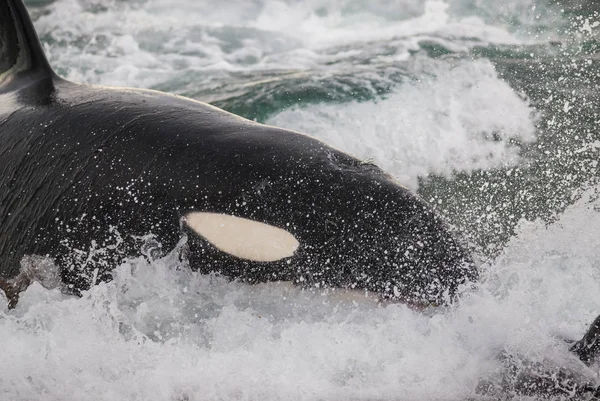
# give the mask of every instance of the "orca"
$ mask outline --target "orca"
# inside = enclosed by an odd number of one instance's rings
[[[205,273],[215,273],[246,282],[289,281],[305,287],[358,289],[381,297],[421,306],[446,304],[478,278],[478,271],[468,251],[447,223],[424,201],[373,164],[364,162],[306,135],[253,122],[198,101],[156,91],[75,84],[58,76],[49,64],[22,0],[0,0],[0,276],[3,290],[15,300],[24,285],[20,272],[25,258],[37,255],[51,260],[59,267],[62,284],[75,294],[111,277],[111,271],[126,258],[143,254],[162,255],[174,249],[182,238],[188,238],[182,252],[192,269]]]

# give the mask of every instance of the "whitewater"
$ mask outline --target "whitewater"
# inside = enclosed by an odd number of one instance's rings
[[[566,367],[584,381],[600,385],[597,367],[586,367],[569,352],[566,340],[579,339],[600,311],[600,199],[597,181],[600,135],[597,131],[596,99],[600,17],[593,9],[553,1],[511,0],[500,4],[491,0],[399,1],[321,0],[294,1],[265,0],[220,2],[179,0],[34,0],[26,2],[51,63],[66,79],[90,84],[151,88],[192,97],[258,121],[311,134],[362,159],[374,162],[431,203],[466,239],[480,266],[482,280],[453,306],[422,311],[341,290],[303,290],[286,283],[249,285],[191,271],[175,251],[160,260],[142,257],[125,261],[116,269],[113,281],[96,285],[77,298],[46,282],[31,284],[13,310],[0,296],[0,400],[21,400],[435,400],[498,399],[498,395],[483,394],[481,384],[499,381],[508,370],[499,355],[508,352],[552,369]],[[544,73],[530,71],[542,65]]]

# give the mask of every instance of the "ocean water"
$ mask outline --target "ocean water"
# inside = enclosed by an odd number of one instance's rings
[[[453,306],[417,312],[399,304],[384,304],[340,291],[304,291],[281,282],[253,286],[195,273],[173,255],[157,260],[131,259],[117,268],[113,282],[98,284],[78,299],[34,282],[12,311],[0,298],[0,400],[449,400],[528,399],[511,380],[515,373],[527,372],[527,362],[507,367],[506,354],[535,364],[551,374],[565,369],[574,375],[573,383],[600,386],[597,367],[586,367],[570,354],[565,340],[579,339],[600,311],[600,202],[598,176],[600,145],[600,7],[595,2],[542,0],[305,0],[232,0],[227,2],[174,0],[32,0],[27,3],[52,65],[62,75],[77,82],[158,89],[206,101],[251,119],[308,133],[356,156],[374,161],[431,203],[466,238],[482,270],[482,282]],[[551,397],[571,398],[567,384],[556,379]]]

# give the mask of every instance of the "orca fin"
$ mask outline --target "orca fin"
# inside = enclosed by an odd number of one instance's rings
[[[570,347],[570,351],[574,353],[579,357],[581,361],[588,365],[598,360],[600,356],[600,316],[598,316],[590,326],[588,330],[581,340],[577,341]]]
[[[49,82],[57,77],[48,62],[30,17],[22,0],[0,0],[0,94],[9,92],[43,80]]]

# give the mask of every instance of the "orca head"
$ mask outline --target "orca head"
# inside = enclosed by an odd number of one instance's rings
[[[367,164],[307,137],[306,141],[312,141],[309,154],[281,146],[268,150],[268,157],[256,151],[245,153],[246,146],[240,147],[235,156],[237,167],[229,165],[220,181],[214,180],[201,205],[191,205],[181,209],[181,224],[188,236],[188,258],[192,267],[206,273],[216,272],[251,283],[282,280],[317,288],[337,287],[367,291],[381,298],[400,301],[420,307],[447,304],[469,283],[477,279],[477,271],[469,255],[445,223],[424,201],[372,164]]]
[[[13,273],[22,254],[48,254],[59,261],[63,281],[77,291],[93,285],[98,277],[109,280],[108,272],[126,256],[135,255],[135,244],[120,239],[154,234],[169,248],[178,242],[180,231],[171,223],[178,220],[188,235],[187,254],[192,268],[205,272],[216,272],[250,282],[289,280],[306,286],[362,289],[389,298],[420,305],[447,303],[463,285],[477,278],[477,272],[469,257],[440,218],[420,199],[373,165],[363,163],[308,136],[251,122],[200,102],[150,91],[100,88],[73,84],[59,78],[49,65],[23,3],[19,0],[5,0],[0,8],[0,95],[9,100],[6,110],[20,105],[2,124],[8,135],[9,126],[21,128],[44,154],[50,151],[52,162],[31,164],[17,173],[24,191],[8,190],[6,204],[32,210],[36,227],[20,224],[25,220],[17,213],[10,213],[14,229],[4,236],[19,238],[19,252],[11,252],[3,261]],[[15,155],[28,144],[20,139],[7,149]],[[117,246],[104,246],[113,233],[117,233]],[[71,262],[73,251],[86,256]],[[95,247],[99,244],[107,252],[96,254]]]
[[[135,244],[120,239],[154,234],[169,248],[176,244],[181,232],[172,223],[178,219],[188,235],[187,254],[192,268],[205,272],[216,272],[250,282],[287,280],[313,287],[338,287],[360,289],[417,305],[444,304],[456,294],[462,285],[478,278],[471,260],[447,227],[428,205],[373,165],[365,164],[308,136],[251,122],[200,102],[150,91],[100,88],[73,84],[58,78],[48,63],[23,3],[19,0],[0,0],[0,94],[9,104],[4,103],[6,119],[0,122],[8,137],[10,130],[27,132],[31,146],[52,159],[32,162],[27,170],[20,162],[4,164],[18,166],[13,172],[24,192],[6,189],[7,205],[31,212],[29,220],[13,212],[2,224],[14,227],[3,238],[17,238],[18,252],[10,252],[2,261],[9,268],[3,276],[14,273],[23,254],[50,255],[60,263],[62,280],[78,292],[109,276],[109,271],[126,256],[136,255]],[[3,160],[10,160],[25,148],[28,161],[35,158],[21,137],[4,151]],[[118,234],[116,246],[105,246],[113,233]],[[106,252],[94,252],[97,244]],[[73,251],[85,256],[73,259]]]

